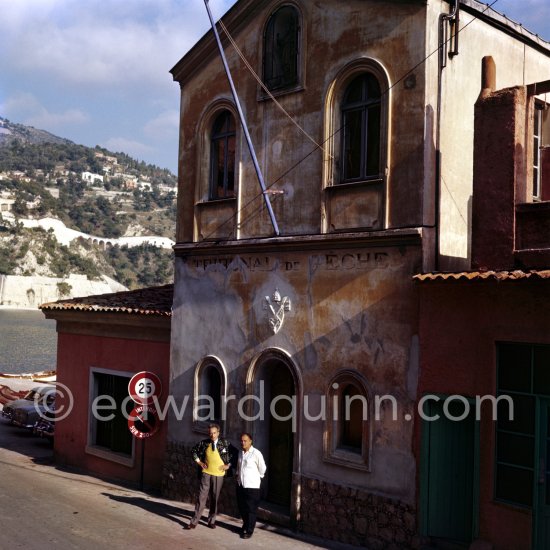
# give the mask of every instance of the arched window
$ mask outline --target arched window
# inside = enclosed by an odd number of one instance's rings
[[[221,375],[217,367],[213,365],[206,365],[201,374],[201,395],[207,396],[211,399],[212,409],[212,418],[209,420],[218,421],[221,419],[222,383]]]
[[[285,5],[276,10],[271,16],[267,23],[264,38],[263,77],[263,81],[271,91],[276,91],[297,86],[299,82],[299,35],[300,31],[298,10],[294,7],[289,5]]]
[[[388,222],[386,209],[389,196],[388,182],[391,175],[389,136],[391,109],[391,88],[388,72],[379,62],[371,58],[363,57],[351,62],[338,71],[327,90],[325,108],[323,171],[324,202],[323,207],[323,232],[366,231],[382,229]]]
[[[216,422],[223,425],[225,418],[225,413],[224,409],[225,401],[226,382],[224,369],[219,361],[214,357],[209,356],[200,363],[197,368],[195,378],[195,392],[193,416],[194,420],[194,427],[197,431],[208,433],[208,425],[212,422]]]
[[[216,118],[212,126],[211,139],[211,159],[210,182],[210,192],[209,197],[212,200],[235,197],[235,155],[236,133],[235,119],[229,111],[223,110]]]
[[[328,407],[328,413],[325,428],[324,448],[326,461],[335,463],[363,470],[369,470],[370,440],[371,432],[370,427],[370,406],[367,386],[361,375],[354,371],[343,371],[332,380],[328,389],[326,400]]]
[[[363,73],[353,79],[345,90],[341,107],[342,137],[341,182],[361,181],[380,177],[380,150],[381,94],[379,82],[372,73]]]
[[[363,416],[369,416],[363,414],[365,408],[368,406],[365,398],[354,384],[347,383],[340,393],[340,423],[338,447],[353,452],[361,453],[362,445]]]

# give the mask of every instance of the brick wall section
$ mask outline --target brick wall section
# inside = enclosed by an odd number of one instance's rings
[[[190,503],[195,505],[199,489],[199,481],[198,470],[192,459],[191,447],[177,442],[167,442],[166,453],[163,470],[161,490],[164,497]],[[235,480],[231,477],[225,479],[223,485],[218,506],[218,512],[238,518],[235,494]],[[208,505],[203,512],[205,518],[208,511]]]
[[[302,477],[302,484],[300,530],[306,533],[349,544],[366,547],[370,550],[392,550],[418,548],[421,540],[417,537],[415,509],[398,501],[369,493],[363,490],[342,486],[315,479]]]
[[[506,269],[514,265],[515,206],[520,189],[524,187],[523,160],[525,153],[525,112],[527,100],[525,86],[496,91],[480,97],[475,104],[474,163],[472,221],[472,268]]]

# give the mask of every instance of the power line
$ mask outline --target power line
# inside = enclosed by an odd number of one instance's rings
[[[323,146],[343,129],[343,124],[323,141],[320,145],[308,135],[280,105],[268,91],[271,99],[275,101],[290,119],[315,143],[315,147],[301,159],[284,172],[271,183],[266,185],[266,189],[268,190],[300,165],[319,149],[324,150]],[[397,80],[381,93],[381,98],[388,94],[395,86],[401,82],[434,55],[440,51],[442,47],[451,41],[453,37],[451,35],[446,41],[438,45],[438,47],[407,71]],[[228,218],[222,222],[216,227],[200,242],[195,243],[195,246],[199,246],[202,242],[206,241],[228,223],[234,219],[247,207],[259,198],[262,197],[262,193],[258,193]],[[218,22],[226,34],[236,50],[238,54],[255,77],[259,81],[263,88],[267,90],[264,84],[246,60],[236,45],[223,24],[220,19]],[[478,17],[483,14],[494,6],[500,0],[494,0],[482,10],[480,14],[476,15],[467,23],[456,31],[456,35],[462,32],[471,24],[480,18]]]

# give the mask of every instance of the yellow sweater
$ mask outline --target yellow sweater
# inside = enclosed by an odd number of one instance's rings
[[[206,460],[207,468],[203,470],[203,472],[213,476],[225,476],[225,470],[220,470],[220,466],[225,466],[216,447],[216,451],[212,451],[211,445],[209,445],[206,451]]]

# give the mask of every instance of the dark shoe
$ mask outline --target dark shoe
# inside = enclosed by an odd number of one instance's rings
[[[207,524],[208,528],[213,529],[217,528],[215,527],[217,526],[213,523],[209,523]]]
[[[247,533],[249,532],[245,533],[242,536],[243,539],[248,539],[252,537],[252,533]]]
[[[188,530],[197,528],[196,527],[196,525],[192,523],[190,523],[186,525],[185,524],[184,529]]]

